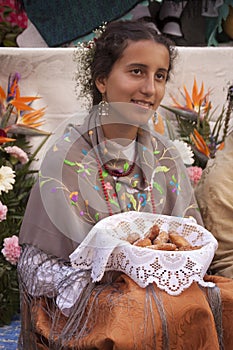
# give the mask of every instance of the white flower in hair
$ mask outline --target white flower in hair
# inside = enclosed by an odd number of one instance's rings
[[[104,23],[97,29],[93,31],[95,34],[95,38],[87,42],[82,42],[78,43],[74,54],[73,58],[77,65],[77,69],[76,69],[74,78],[76,82],[76,87],[75,91],[78,98],[84,98],[85,101],[83,105],[88,109],[89,109],[92,103],[92,93],[91,66],[93,59],[95,51],[96,44],[95,44],[98,39],[105,30],[107,22]]]

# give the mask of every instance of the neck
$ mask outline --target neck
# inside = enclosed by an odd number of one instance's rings
[[[107,139],[113,140],[118,143],[124,146],[126,146],[132,142],[132,140],[135,140],[137,135],[138,128],[139,127],[126,124],[113,123],[109,124],[103,124],[102,127],[104,135]]]

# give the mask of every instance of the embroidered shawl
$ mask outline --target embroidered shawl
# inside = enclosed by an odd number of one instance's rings
[[[87,115],[83,124],[79,127],[73,123],[68,125],[64,134],[55,141],[48,150],[42,162],[39,180],[32,191],[28,204],[20,235],[20,244],[26,243],[34,245],[47,253],[66,259],[89,232],[92,226],[104,217],[125,211],[141,211],[183,217],[193,216],[201,224],[201,219],[185,167],[179,154],[172,142],[151,130],[147,124],[139,126],[135,146],[135,158],[132,162],[125,156],[124,152],[114,148],[105,138],[98,113],[98,108],[94,107],[91,112]],[[118,143],[123,140],[113,140]]]

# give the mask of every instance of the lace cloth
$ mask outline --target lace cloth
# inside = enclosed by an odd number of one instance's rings
[[[70,255],[70,259],[72,266],[80,269],[91,271],[91,277],[93,282],[100,281],[106,271],[114,270],[123,272],[133,279],[140,287],[144,288],[151,283],[155,282],[158,287],[171,295],[178,295],[192,284],[193,280],[197,282],[202,286],[214,287],[213,282],[204,282],[203,278],[213,258],[217,246],[217,242],[210,232],[201,226],[196,224],[196,221],[192,218],[184,218],[131,211],[114,215],[102,220],[94,226],[86,237],[76,250]],[[199,249],[186,251],[167,251],[153,250],[148,248],[135,246],[130,244],[130,240],[134,240],[140,237],[144,237],[148,231],[156,222],[161,229],[169,231],[174,230],[188,240],[191,245],[203,246]]]

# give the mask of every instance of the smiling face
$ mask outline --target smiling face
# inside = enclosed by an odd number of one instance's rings
[[[163,44],[157,43],[151,40],[143,40],[135,42],[131,41],[123,52],[122,56],[115,62],[108,77],[96,79],[96,86],[107,102],[124,102],[136,104],[146,109],[157,109],[164,95],[167,76],[169,65],[169,53],[167,49]]]

